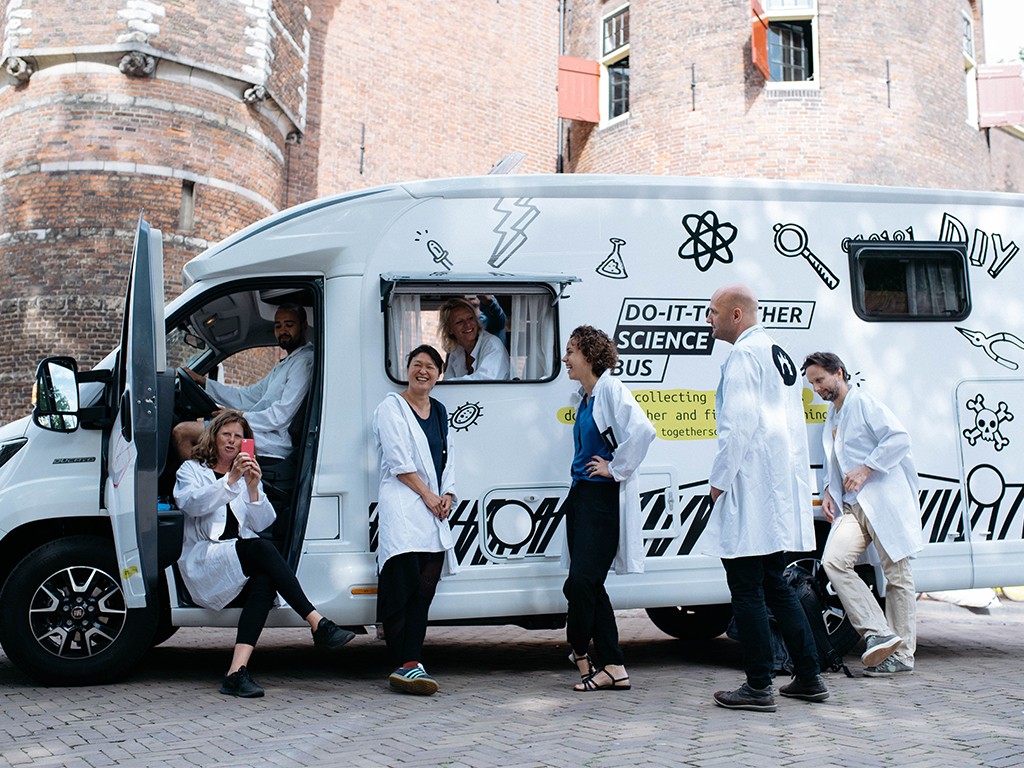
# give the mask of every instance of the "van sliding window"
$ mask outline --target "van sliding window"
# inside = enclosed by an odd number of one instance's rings
[[[558,356],[557,319],[557,295],[550,285],[523,284],[461,285],[397,284],[389,291],[383,306],[385,315],[385,366],[389,378],[398,383],[406,382],[406,356],[420,344],[430,344],[437,349],[448,368],[442,376],[440,384],[549,381],[556,375]],[[463,299],[476,296],[480,304],[478,311],[482,334],[489,332],[498,341],[488,340],[488,355],[506,356],[508,360],[508,377],[462,378],[448,363],[454,344],[445,340],[440,325],[440,310],[450,299]]]
[[[892,242],[850,240],[848,244],[853,305],[858,316],[867,321],[958,321],[968,316],[971,310],[966,248],[964,243],[910,241]]]

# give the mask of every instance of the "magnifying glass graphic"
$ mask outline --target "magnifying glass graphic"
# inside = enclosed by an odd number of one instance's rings
[[[774,246],[777,251],[784,256],[792,258],[802,256],[811,266],[822,281],[831,289],[835,289],[839,283],[839,279],[808,247],[808,240],[806,231],[799,225],[792,223],[788,224],[774,224],[775,233]]]

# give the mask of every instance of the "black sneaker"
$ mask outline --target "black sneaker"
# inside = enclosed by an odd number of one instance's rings
[[[319,622],[316,630],[312,632],[313,641],[316,648],[335,649],[342,647],[349,642],[355,637],[355,633],[340,627],[330,620],[324,617]]]
[[[797,678],[788,684],[780,687],[779,693],[784,696],[812,702],[820,702],[829,698],[829,693],[820,675],[816,675],[812,678],[801,680]]]
[[[265,693],[264,689],[253,680],[246,667],[242,666],[236,672],[224,677],[219,693],[244,698],[254,698],[263,697]]]
[[[714,694],[714,700],[717,705],[725,708],[755,711],[774,712],[777,708],[771,685],[763,689],[755,689],[744,683],[740,688],[733,691],[719,691]]]
[[[425,670],[422,664],[418,663],[415,667],[402,667],[395,670],[389,677],[389,686],[393,690],[419,695],[431,695],[437,692],[439,685]]]

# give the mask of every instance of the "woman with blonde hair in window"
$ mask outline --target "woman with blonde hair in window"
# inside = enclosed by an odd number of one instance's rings
[[[444,302],[439,312],[440,336],[447,356],[444,375],[445,381],[456,380],[507,380],[510,376],[509,354],[500,340],[482,328],[477,311],[469,301],[460,296]]]

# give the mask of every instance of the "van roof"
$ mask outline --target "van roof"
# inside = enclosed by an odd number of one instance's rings
[[[338,271],[340,244],[374,243],[399,211],[426,198],[462,199],[486,197],[541,198],[591,198],[737,200],[788,202],[919,203],[970,205],[1007,205],[1024,207],[1024,195],[983,191],[941,190],[771,180],[660,176],[567,174],[532,175],[526,174],[465,177],[407,182],[344,193],[302,203],[250,225],[191,259],[183,268],[185,285],[222,275],[277,271],[283,274]],[[301,263],[288,263],[291,255],[305,254]],[[359,268],[352,263],[350,274],[356,274]]]

